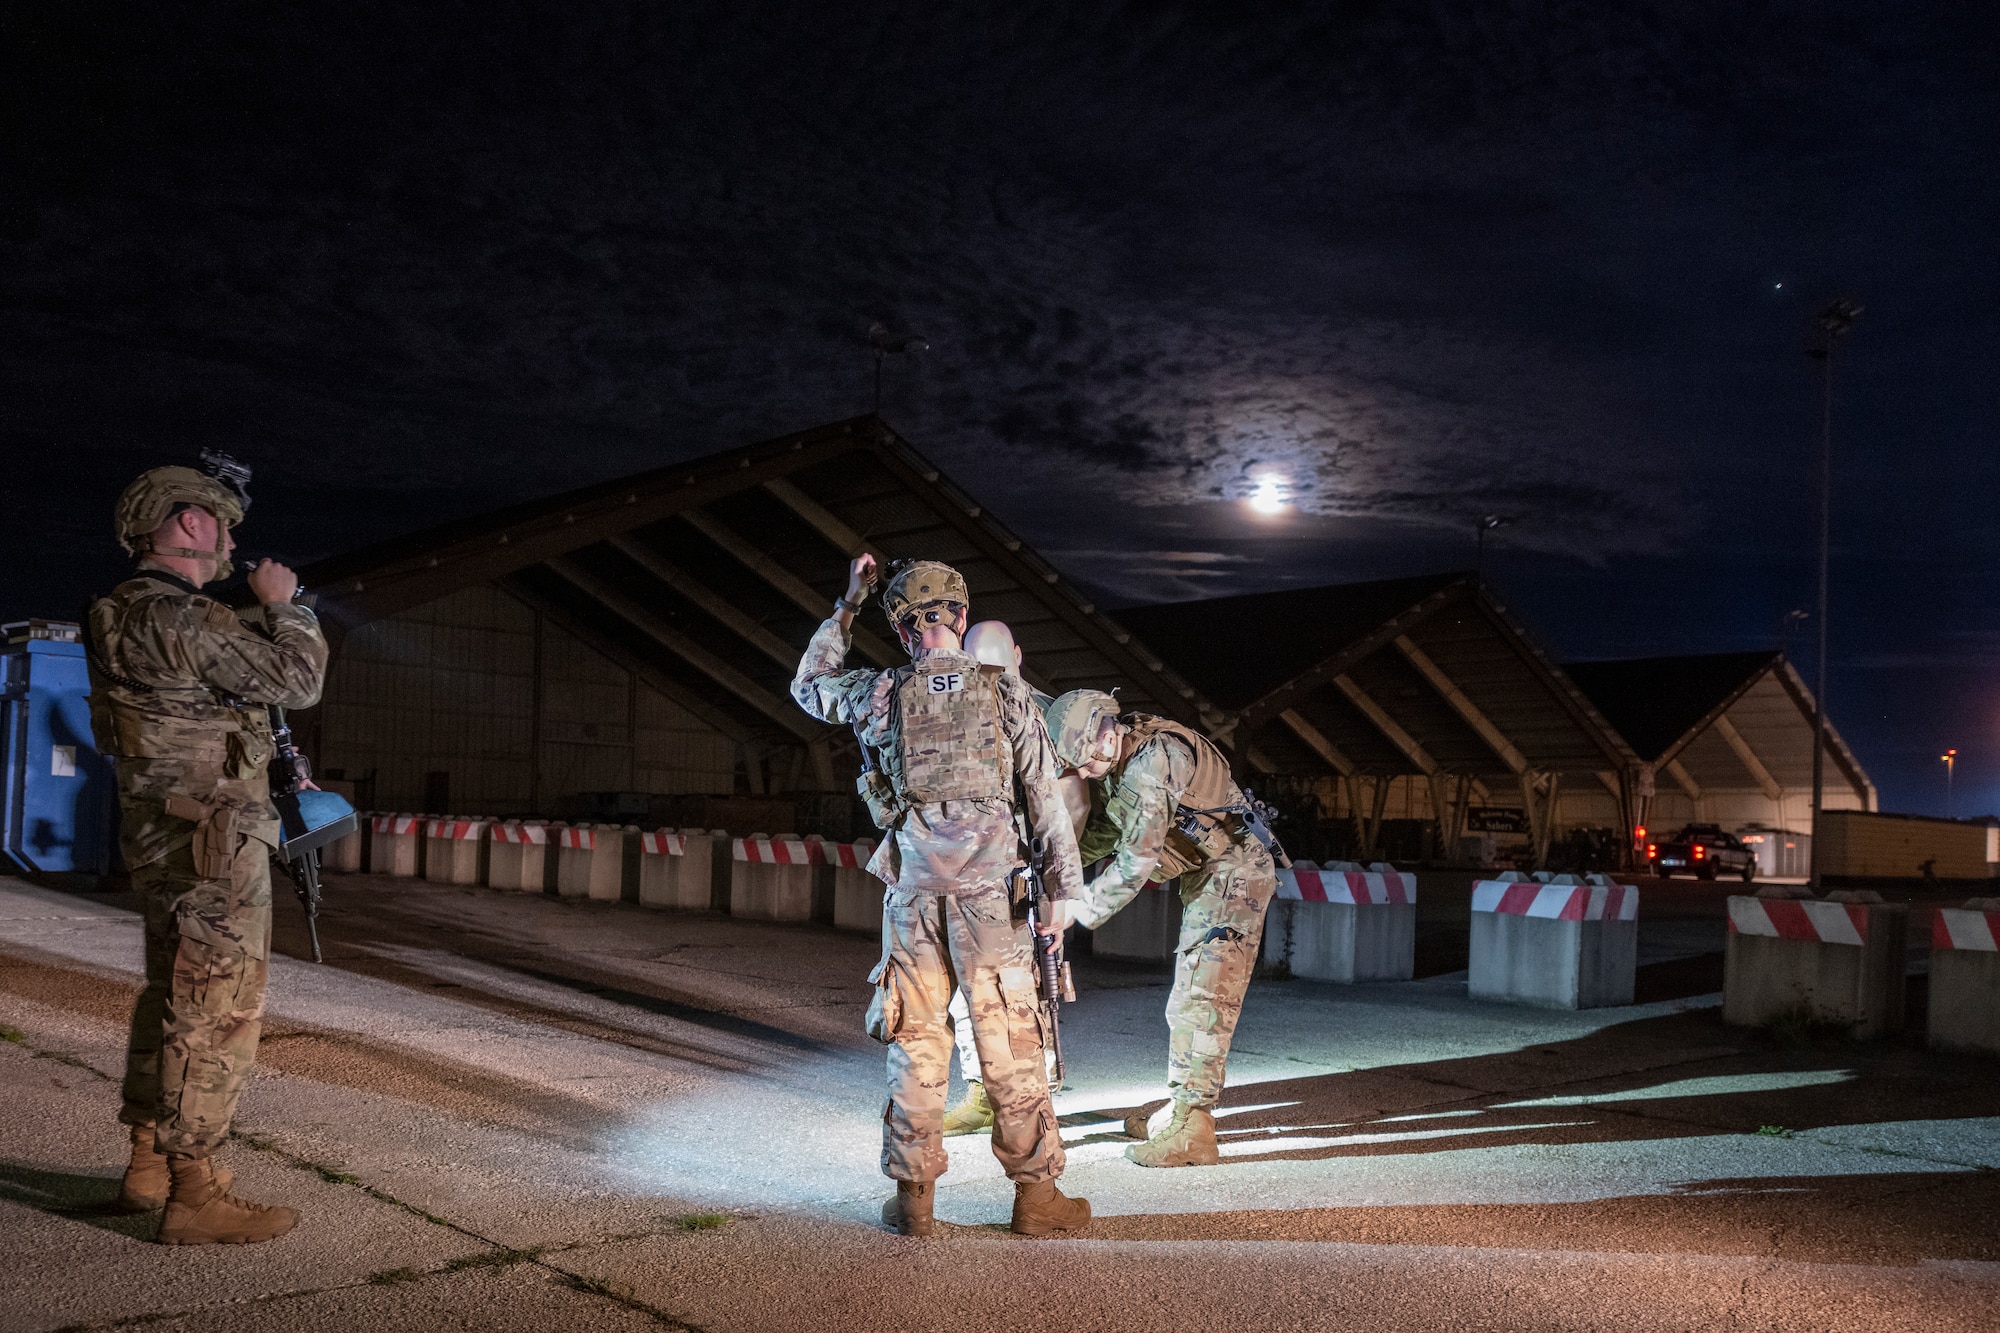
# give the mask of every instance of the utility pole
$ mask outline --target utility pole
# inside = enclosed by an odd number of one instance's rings
[[[1941,761],[1946,765],[1947,779],[1947,819],[1955,818],[1955,806],[1953,794],[1953,781],[1957,748],[1950,748],[1941,757]]]
[[[1819,312],[1816,322],[1821,334],[1807,354],[1822,363],[1822,422],[1819,476],[1819,534],[1817,592],[1817,648],[1812,779],[1812,834],[1810,846],[1810,887],[1815,894],[1822,888],[1820,815],[1823,807],[1825,737],[1828,687],[1830,522],[1831,505],[1833,377],[1835,352],[1839,339],[1850,331],[1862,307],[1845,299],[1832,301]]]

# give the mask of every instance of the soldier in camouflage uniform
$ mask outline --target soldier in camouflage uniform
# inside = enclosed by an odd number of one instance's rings
[[[1223,1091],[1227,1053],[1259,952],[1263,921],[1277,885],[1273,857],[1248,825],[1249,803],[1231,779],[1227,762],[1208,739],[1176,722],[1136,712],[1119,717],[1115,698],[1097,691],[1077,690],[1056,699],[1046,717],[1059,757],[1098,789],[1079,849],[1085,863],[1112,858],[1088,883],[1075,917],[1093,929],[1128,904],[1146,884],[1179,878],[1183,917],[1166,1017],[1170,1027],[1168,1078],[1172,1112],[1165,1125],[1147,1139],[1144,1117],[1128,1119],[1127,1133],[1147,1141],[1127,1149],[1126,1157],[1144,1166],[1212,1165],[1218,1161],[1212,1112]]]
[[[292,603],[298,579],[282,565],[264,561],[249,576],[261,606],[240,614],[198,590],[231,572],[232,527],[241,521],[248,497],[191,468],[165,467],[146,472],[124,491],[117,510],[117,538],[139,560],[135,575],[89,607],[86,635],[91,670],[93,727],[100,751],[115,758],[121,813],[121,849],[144,914],[146,983],[133,1014],[120,1120],[131,1126],[132,1152],[120,1199],[132,1211],[167,1207],[159,1239],[172,1244],[255,1242],[281,1235],[296,1222],[294,1210],[253,1204],[228,1194],[229,1177],[210,1160],[228,1136],[235,1105],[255,1056],[264,1004],[271,919],[270,859],[281,830],[265,771],[275,748],[266,704],[307,708],[320,697],[328,650],[312,611]]]
[[[1008,883],[1025,862],[1015,820],[1016,782],[1033,835],[1046,843],[1042,867],[1049,893],[1044,929],[1059,933],[1082,880],[1072,830],[1054,785],[1058,768],[1038,711],[1024,681],[983,664],[962,649],[967,597],[963,577],[945,565],[918,561],[893,570],[881,601],[913,662],[908,668],[843,670],[853,616],[873,578],[874,560],[865,554],[854,561],[846,595],[812,638],[792,684],[793,698],[816,719],[852,725],[864,749],[863,794],[885,835],[868,868],[885,883],[882,959],[869,979],[877,988],[867,1016],[869,1033],[888,1045],[888,1102],[884,1115],[882,1171],[898,1182],[896,1198],[883,1206],[883,1223],[910,1236],[932,1233],[934,1181],[949,1165],[941,1134],[953,1037],[947,1011],[952,990],[962,987],[968,996],[978,1056],[995,1116],[992,1149],[1016,1187],[1011,1229],[1027,1236],[1073,1231],[1088,1223],[1088,1202],[1064,1197],[1054,1185],[1066,1162],[1045,1073],[1030,931],[1014,919]]]

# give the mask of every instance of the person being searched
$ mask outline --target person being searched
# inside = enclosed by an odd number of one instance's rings
[[[989,1131],[994,1123],[991,1105],[984,1088],[965,991],[954,991],[948,1011],[953,1024],[954,1042],[966,1088],[966,1097],[946,1110],[943,1125],[945,1138]],[[1023,650],[1016,642],[1010,628],[1003,622],[995,620],[975,623],[966,632],[963,647],[983,664],[1022,679]],[[1065,772],[1056,782],[1074,831],[1080,835],[1089,807],[1088,787],[1079,776]],[[1030,684],[1028,689],[1039,710],[1045,710],[1054,698]],[[1048,1051],[1045,1061],[1053,1080],[1054,1051]],[[1052,1083],[1052,1092],[1061,1090]]]

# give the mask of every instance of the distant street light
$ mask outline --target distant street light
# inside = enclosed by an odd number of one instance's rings
[[[1807,354],[1822,363],[1822,429],[1819,486],[1818,614],[1812,793],[1813,836],[1810,845],[1810,885],[1815,893],[1821,888],[1819,817],[1823,806],[1829,639],[1828,627],[1833,387],[1834,356],[1839,339],[1849,332],[1863,307],[1844,299],[1829,302],[1815,319],[1820,333]]]
[[[1947,777],[1947,818],[1955,818],[1955,812],[1953,794],[1953,779],[1957,750],[1953,748],[1947,750],[1940,758],[1946,767]]]
[[[1778,631],[1778,640],[1779,650],[1789,656],[1791,637],[1796,627],[1809,619],[1809,614],[1802,609],[1795,609],[1786,613],[1781,619]]]
[[[923,338],[914,334],[894,337],[883,323],[877,322],[870,327],[868,336],[870,345],[874,352],[874,413],[879,416],[882,404],[882,380],[883,364],[887,356],[927,351],[929,343]]]
[[[1497,515],[1484,515],[1476,521],[1476,558],[1475,571],[1477,576],[1483,580],[1483,569],[1484,551],[1487,533],[1505,526],[1511,526],[1514,522],[1513,517]]]

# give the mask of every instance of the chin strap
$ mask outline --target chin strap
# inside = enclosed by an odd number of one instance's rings
[[[146,552],[150,554],[179,557],[214,562],[215,571],[208,577],[208,581],[219,582],[229,577],[233,571],[233,564],[228,557],[225,546],[229,524],[218,522],[216,544],[212,551],[179,546],[157,546],[147,542]]]

